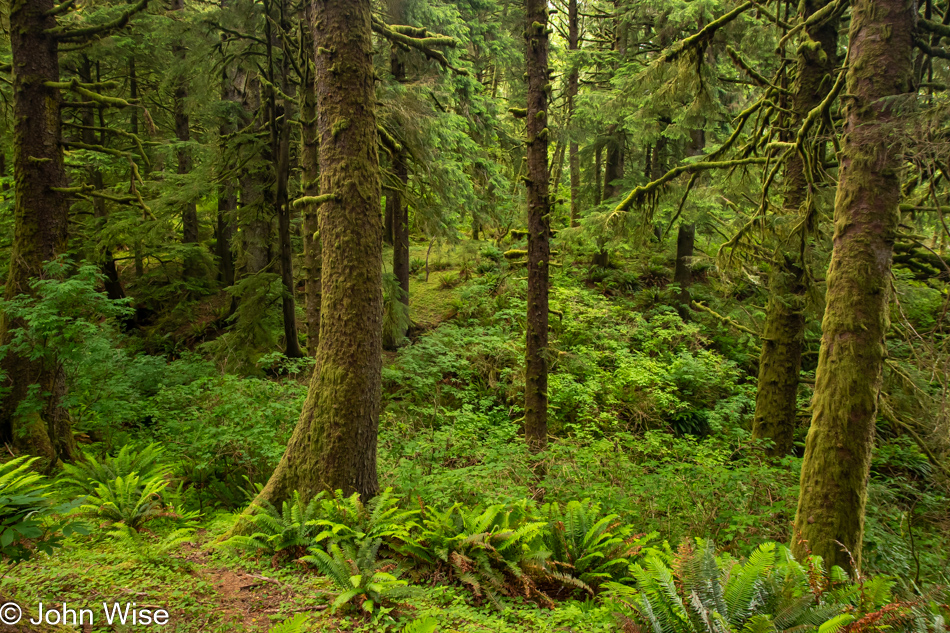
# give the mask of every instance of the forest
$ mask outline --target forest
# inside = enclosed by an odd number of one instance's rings
[[[950,632],[950,224],[950,1],[935,0],[0,0],[0,631],[367,632],[839,633]]]

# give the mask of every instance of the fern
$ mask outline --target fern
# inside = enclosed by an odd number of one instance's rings
[[[325,500],[325,493],[320,493],[307,503],[303,502],[299,492],[295,491],[289,500],[284,501],[279,512],[271,503],[265,502],[249,517],[255,528],[251,536],[241,535],[233,536],[220,546],[235,549],[261,550],[271,555],[287,558],[296,559],[303,555],[311,545],[319,541],[317,519],[321,516],[322,504]]]
[[[94,514],[108,521],[123,523],[133,530],[139,529],[148,522],[162,516],[164,507],[161,498],[161,494],[168,485],[161,475],[156,475],[145,481],[133,472],[125,477],[120,476],[115,479],[98,484],[93,493],[88,496],[85,504],[80,508],[85,512]]]
[[[837,633],[856,620],[854,613],[861,607],[876,607],[890,598],[888,581],[875,579],[865,590],[859,583],[840,581],[823,590],[815,591],[812,582],[812,571],[820,568],[820,561],[812,559],[804,566],[793,559],[786,547],[772,543],[761,544],[744,562],[716,558],[713,542],[696,539],[696,546],[682,547],[676,555],[666,556],[652,550],[641,564],[635,564],[632,569],[636,590],[616,582],[604,582],[605,598],[624,604],[633,609],[640,623],[655,633],[770,633],[776,631],[816,631],[820,633]]]
[[[307,628],[310,622],[310,614],[306,613],[297,613],[291,618],[271,627],[267,633],[303,633]]]
[[[65,487],[83,495],[93,494],[99,485],[108,483],[120,477],[125,478],[136,473],[142,481],[167,477],[170,469],[166,466],[159,463],[164,453],[164,447],[154,442],[140,450],[134,449],[132,445],[125,445],[115,456],[103,458],[101,462],[93,455],[84,452],[85,461],[63,465],[64,477],[60,480]]]
[[[493,505],[483,509],[467,510],[459,503],[443,511],[429,510],[423,520],[422,532],[418,538],[397,548],[399,552],[415,560],[418,566],[430,572],[447,571],[455,581],[469,588],[477,598],[487,598],[495,607],[500,608],[499,597],[516,595],[542,597],[529,576],[524,573],[526,569],[536,576],[544,573],[543,563],[549,555],[543,545],[543,533],[548,523],[532,521],[525,501],[511,506]]]
[[[570,584],[592,593],[597,586],[606,581],[619,581],[628,575],[630,565],[645,543],[655,537],[655,533],[639,538],[632,538],[632,528],[621,525],[618,516],[614,514],[598,517],[599,506],[587,500],[583,502],[571,501],[562,509],[556,502],[544,507],[549,522],[545,534],[545,544],[550,553],[549,562],[553,576],[563,581],[574,580]]]
[[[331,606],[333,612],[355,601],[362,610],[370,614],[378,613],[384,604],[406,593],[407,582],[400,579],[395,575],[382,571],[382,567],[391,565],[390,561],[380,561],[377,557],[382,539],[365,539],[356,550],[350,543],[342,547],[336,543],[331,543],[327,551],[316,546],[309,549],[311,554],[301,558],[301,561],[311,564],[336,585],[340,593]]]
[[[163,536],[146,535],[130,527],[124,523],[117,523],[109,533],[115,539],[126,546],[131,550],[134,559],[139,563],[156,567],[188,567],[187,562],[173,556],[184,544],[193,542],[195,532],[194,528],[178,528]]]

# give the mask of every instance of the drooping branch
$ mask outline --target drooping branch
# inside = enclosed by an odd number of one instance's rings
[[[697,162],[680,165],[670,170],[658,179],[644,185],[637,186],[625,199],[620,202],[611,214],[611,218],[626,213],[632,206],[641,204],[646,198],[668,182],[683,174],[718,169],[729,169],[752,164],[763,164],[769,161],[769,157],[751,157],[739,159],[707,162]]]
[[[106,96],[91,90],[87,87],[96,84],[82,84],[75,78],[69,82],[45,82],[44,85],[49,88],[63,90],[68,90],[76,93],[93,101],[102,106],[123,108],[133,106],[133,103],[120,98]]]
[[[397,44],[420,51],[428,58],[437,61],[443,68],[447,68],[461,75],[467,75],[468,71],[451,65],[444,53],[432,47],[457,47],[457,40],[450,37],[438,35],[432,35],[423,29],[416,29],[415,27],[391,26],[383,22],[374,16],[372,20],[372,30],[378,34]],[[413,36],[422,33],[424,37]]]
[[[943,24],[922,18],[918,18],[917,22],[917,26],[938,36],[950,38],[950,25]]]
[[[299,208],[308,205],[319,205],[338,200],[336,194],[325,194],[318,196],[307,196],[296,199],[291,205],[295,208]]]
[[[77,0],[66,0],[60,4],[55,6],[51,9],[47,11],[44,15],[48,17],[54,17],[65,13],[71,9],[75,5]]]
[[[711,40],[718,30],[731,22],[747,10],[755,6],[753,2],[749,1],[738,6],[730,12],[711,22],[695,34],[680,40],[667,49],[653,64],[660,65],[674,61],[692,49],[705,47]]]
[[[918,48],[928,56],[943,59],[950,59],[950,51],[941,47],[931,46],[920,38],[916,38],[914,44]]]
[[[796,34],[803,29],[811,27],[817,27],[845,11],[850,4],[848,0],[837,0],[836,2],[827,4],[820,9],[811,14],[807,19],[800,22],[783,36],[776,48],[777,51],[781,51],[789,40]]]
[[[102,24],[78,29],[67,29],[60,26],[47,32],[59,41],[76,43],[88,40],[104,37],[126,26],[132,16],[146,8],[149,0],[139,0],[139,2],[125,10],[118,18]]]

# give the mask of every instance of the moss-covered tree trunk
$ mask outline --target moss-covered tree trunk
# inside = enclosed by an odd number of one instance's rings
[[[549,309],[548,300],[550,248],[550,212],[548,160],[549,131],[548,126],[549,84],[548,45],[548,4],[546,0],[526,0],[526,61],[528,86],[527,107],[527,161],[528,241],[527,264],[528,268],[525,421],[526,439],[531,452],[542,451],[547,445],[548,383],[548,361],[547,357]]]
[[[113,300],[125,299],[125,294],[114,258],[111,246],[105,242],[93,256],[99,263],[107,296]],[[98,139],[95,129],[97,125],[96,117],[97,111],[90,107],[81,109],[79,116],[83,126],[80,136],[83,144],[107,146],[106,134],[101,133]],[[89,84],[100,81],[97,62],[94,75],[92,62],[87,55],[83,54],[77,70],[81,81]],[[101,198],[93,198],[92,204],[95,217],[99,226],[104,227],[107,222],[107,214],[106,201]],[[88,184],[100,191],[104,188],[104,178],[101,170],[95,165],[87,167]],[[98,107],[99,127],[104,129],[103,106]]]
[[[43,265],[65,251],[67,242],[68,205],[63,193],[53,190],[68,186],[63,157],[59,91],[44,84],[59,81],[58,44],[49,32],[57,26],[55,17],[46,15],[54,5],[53,0],[14,0],[10,6],[9,20],[12,54],[13,88],[15,206],[14,211],[14,239],[10,266],[5,285],[5,297],[8,301],[19,295],[32,293],[30,279],[44,276]],[[58,366],[9,351],[0,364],[3,376],[1,385],[7,392],[0,403],[0,440],[10,443],[25,452],[42,457],[52,463],[73,460],[78,453],[68,419],[58,402],[63,389],[63,377]],[[0,314],[0,341],[8,343],[11,329],[22,325]]]
[[[891,123],[900,117],[901,100],[891,98],[907,91],[912,74],[912,55],[916,22],[916,3],[905,0],[857,0],[852,4],[844,132],[834,218],[833,252],[827,276],[826,301],[812,415],[801,476],[800,496],[792,540],[793,552],[800,557],[809,551],[823,557],[826,565],[838,565],[853,573],[860,568],[868,479],[885,349],[884,337],[887,330],[890,275],[894,240],[899,225],[900,167],[899,137]]]
[[[310,355],[316,356],[319,341],[322,268],[321,242],[318,223],[319,205],[307,204],[301,207],[304,239],[305,308],[306,318],[307,348]],[[301,159],[302,196],[315,198],[320,193],[319,148],[319,131],[317,123],[317,95],[312,63],[307,65],[301,88]],[[312,24],[313,20],[313,4],[307,1],[302,20],[303,31],[302,42],[307,60],[314,60]]]
[[[282,51],[279,60],[280,68],[275,70],[274,40],[283,48],[283,41],[271,32],[270,19],[265,24],[271,85],[268,89],[268,109],[270,114],[271,150],[275,180],[273,198],[277,217],[280,272],[283,289],[281,304],[286,356],[290,358],[300,358],[304,356],[299,344],[296,316],[295,287],[293,268],[293,253],[291,239],[291,208],[289,198],[291,119],[293,115],[293,102],[289,96],[294,90],[289,81],[289,51]],[[278,4],[276,15],[270,16],[283,32],[290,32],[291,28],[282,4]],[[279,85],[282,95],[279,100],[277,92],[273,87]]]
[[[392,222],[391,231],[393,250],[393,272],[402,290],[401,300],[407,307],[409,304],[410,263],[409,238],[409,221],[408,206],[404,193],[408,190],[409,174],[408,156],[404,150],[396,149],[392,157],[392,171],[396,186],[387,197],[387,219]],[[403,53],[398,46],[393,46],[391,50],[390,67],[394,80],[403,84],[407,79],[406,67],[403,57]],[[397,23],[401,24],[406,21],[405,3],[401,0],[390,1],[390,12]]]
[[[579,227],[581,176],[580,168],[579,145],[573,137],[568,145],[571,199],[570,214],[570,227]],[[578,0],[569,0],[568,9],[568,40],[569,50],[578,51],[580,42]],[[572,59],[572,66],[568,81],[567,93],[569,105],[569,115],[572,119],[575,107],[575,100],[579,90],[579,71],[576,60]]]
[[[678,228],[676,258],[674,272],[674,281],[679,287],[679,292],[677,296],[677,311],[684,320],[688,318],[690,309],[691,296],[689,288],[692,283],[692,277],[691,260],[694,254],[695,240],[695,224],[681,223]]]
[[[777,249],[770,277],[769,294],[760,357],[753,431],[753,438],[772,442],[766,453],[771,456],[784,456],[792,452],[797,412],[797,400],[805,324],[805,264],[801,260],[807,250],[803,247],[792,253],[785,252],[788,246],[785,236],[779,236],[781,246]],[[796,77],[792,91],[791,126],[793,135],[811,110],[819,104],[831,89],[834,82],[833,72],[837,63],[838,19],[830,19],[823,23],[806,28],[807,43],[799,46]],[[790,217],[798,216],[807,196],[809,185],[802,156],[797,153],[786,164],[783,215]],[[804,20],[827,4],[827,0],[809,0],[802,4]],[[804,234],[794,242],[804,246]],[[780,226],[797,223],[788,221]]]
[[[381,190],[378,158],[370,0],[313,0],[321,192],[334,198],[320,206],[319,227],[322,240],[322,297],[319,345],[307,400],[282,460],[257,499],[277,502],[286,498],[295,488],[307,499],[321,490],[341,490],[347,494],[356,492],[369,499],[378,491],[376,463],[378,424],[381,401],[382,304],[382,220],[379,206]]]
[[[173,108],[176,137],[181,145],[177,151],[177,174],[182,175],[191,174],[193,166],[192,154],[188,144],[191,138],[191,126],[186,104],[188,93],[186,61],[186,49],[183,43],[178,43],[172,49],[178,59],[179,66],[176,70],[177,75],[174,79]],[[192,201],[184,204],[181,210],[182,218],[182,244],[197,244],[199,240],[199,226],[196,203]],[[197,253],[188,253],[185,258],[183,268],[185,276],[191,277],[201,273],[201,262]],[[184,0],[171,0],[170,11],[177,12],[184,10]]]
[[[218,201],[217,208],[215,253],[218,260],[218,278],[226,288],[235,284],[235,272],[232,242],[235,234],[234,223],[237,206],[237,192],[233,177],[218,183]],[[221,100],[229,105],[221,119],[219,129],[219,151],[223,159],[227,152],[227,139],[237,128],[237,118],[234,113],[239,101],[239,93],[237,82],[240,76],[235,63],[226,61],[222,64],[221,77]],[[224,11],[233,10],[233,0],[222,0],[221,6]],[[221,34],[222,44],[226,44],[231,35]],[[230,170],[227,166],[222,165],[221,171]],[[226,46],[222,46],[222,51],[226,50]]]

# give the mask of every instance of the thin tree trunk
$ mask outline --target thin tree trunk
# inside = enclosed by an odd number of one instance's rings
[[[550,245],[550,210],[548,171],[548,112],[549,100],[546,86],[549,81],[548,50],[548,4],[546,0],[526,0],[526,61],[528,81],[527,125],[528,211],[528,265],[525,421],[526,439],[531,452],[539,452],[547,446],[547,398],[548,364],[547,360],[549,311],[548,300]]]
[[[285,341],[285,355],[290,358],[300,358],[304,356],[299,344],[296,321],[295,288],[293,269],[293,255],[290,230],[291,214],[288,191],[290,172],[290,122],[293,105],[290,99],[282,98],[279,104],[275,90],[271,87],[268,91],[275,182],[274,201],[278,222],[278,237],[281,280],[284,290],[282,297],[282,317]],[[284,51],[281,57],[280,74],[279,79],[273,71],[273,48],[270,43],[271,28],[268,20],[266,31],[268,35],[268,56],[271,63],[271,85],[279,84],[285,96],[292,90],[288,80],[288,51]],[[278,22],[282,24],[282,31],[287,32],[291,29],[284,19],[283,5],[278,4]]]
[[[395,151],[393,155],[393,172],[397,183],[397,189],[390,192],[387,198],[387,221],[391,221],[393,252],[393,272],[402,290],[401,302],[408,307],[409,303],[410,265],[408,207],[403,193],[408,189],[409,167],[405,151]],[[407,78],[405,64],[402,59],[402,52],[394,45],[391,51],[391,71],[396,82],[403,83]],[[400,23],[405,21],[405,4],[401,2],[391,3],[391,9],[395,9],[393,17]],[[401,333],[404,337],[406,332]]]
[[[237,207],[237,197],[235,184],[230,176],[227,181],[218,183],[218,194],[216,240],[216,254],[218,261],[220,282],[226,287],[234,286],[235,281],[234,260],[232,246],[234,235],[233,221]],[[221,81],[221,101],[236,105],[240,98],[235,84],[234,65],[225,64],[222,68]],[[222,119],[219,130],[219,149],[221,156],[222,172],[228,167],[224,162],[227,149],[227,137],[237,129],[230,110]],[[230,0],[222,0],[222,9],[226,11],[233,9]],[[222,43],[226,43],[230,36],[226,34],[221,34]]]
[[[678,284],[680,289],[677,298],[678,302],[677,310],[682,319],[686,320],[689,316],[689,307],[691,300],[689,288],[692,282],[691,259],[693,257],[695,240],[695,224],[679,224],[677,239],[677,246],[674,276],[674,283]]]
[[[366,500],[378,492],[376,461],[378,425],[381,397],[382,305],[382,223],[379,208],[380,194],[371,21],[371,0],[314,0],[314,25],[321,189],[324,195],[334,195],[333,200],[320,206],[319,223],[322,239],[323,277],[320,338],[317,359],[303,411],[281,462],[257,499],[278,503],[297,489],[306,500],[321,490],[342,490],[344,494],[358,493]]]
[[[68,205],[63,193],[52,190],[68,186],[63,157],[60,111],[61,95],[57,89],[46,87],[45,82],[59,82],[58,42],[49,34],[57,27],[56,18],[45,14],[55,6],[53,0],[16,0],[10,5],[9,20],[13,70],[14,170],[15,184],[14,237],[11,261],[5,284],[5,299],[32,294],[30,279],[44,276],[44,264],[65,252],[67,243]],[[63,379],[59,366],[9,350],[0,364],[4,377],[2,385],[7,391],[0,403],[0,439],[51,463],[73,460],[78,454],[68,418],[59,401],[63,388]],[[0,342],[9,343],[11,328],[25,326],[0,313]],[[38,398],[36,405],[17,412],[18,407],[30,398]],[[36,386],[40,395],[31,395]]]
[[[183,44],[175,44],[173,51],[179,61],[180,66],[177,70],[179,76],[175,78],[175,87],[173,97],[173,107],[176,136],[179,142],[183,144],[190,142],[190,118],[187,112],[185,102],[188,97],[188,91],[185,64],[186,53]],[[182,209],[182,243],[187,244],[197,244],[199,240],[199,228],[196,202],[187,202]],[[177,174],[182,175],[190,174],[194,165],[190,149],[184,146],[177,150]],[[197,254],[193,253],[185,256],[183,271],[186,277],[194,277],[201,273]],[[184,10],[184,0],[172,0],[170,11],[180,11]]]
[[[321,301],[322,265],[321,242],[318,223],[318,207],[312,203],[302,207],[304,242],[305,288],[305,309],[307,321],[307,347],[310,355],[316,356],[319,342]],[[319,131],[317,123],[317,101],[315,80],[308,65],[301,89],[302,144],[301,153],[302,192],[305,197],[317,197],[320,191],[319,148]],[[303,44],[307,59],[313,59],[314,54],[312,25],[313,21],[313,3],[307,1],[304,12]]]
[[[267,268],[271,261],[271,249],[273,224],[265,198],[262,180],[262,168],[252,163],[243,172],[240,179],[240,206],[239,210],[242,240],[244,273],[253,275]],[[252,73],[247,79],[243,99],[244,117],[247,124],[253,125],[253,133],[260,133],[257,115],[262,106],[260,78]]]
[[[800,558],[808,552],[822,556],[827,567],[837,565],[855,575],[860,569],[868,480],[885,351],[884,337],[888,327],[888,307],[893,244],[900,220],[900,152],[894,141],[901,135],[892,127],[904,114],[892,98],[906,92],[911,78],[917,3],[900,0],[854,0],[851,17],[844,134],[834,217],[833,251],[827,277],[826,303],[811,420],[801,474],[800,495],[792,542],[793,552]]]
[[[781,247],[777,249],[770,277],[769,296],[759,364],[755,411],[752,432],[753,438],[772,442],[765,454],[776,458],[792,453],[797,417],[797,398],[806,318],[804,313],[807,287],[805,280],[805,266],[800,257],[806,253],[804,247],[789,255]],[[797,129],[811,110],[820,103],[834,82],[832,75],[837,64],[838,19],[830,19],[820,26],[807,28],[809,39],[820,44],[820,48],[800,47],[792,99],[792,128]],[[783,214],[798,215],[807,195],[809,185],[801,155],[796,151],[786,164]],[[805,19],[827,4],[827,0],[811,0],[803,4]],[[779,242],[786,243],[784,236],[779,236]]]
[[[107,244],[101,251],[93,254],[99,263],[107,296],[112,300],[120,300],[126,297],[111,249]],[[107,141],[103,132],[100,139],[96,139],[96,111],[91,108],[82,108],[80,116],[83,127],[81,135],[82,142],[88,145],[99,145],[106,146]],[[87,55],[82,54],[79,69],[80,80],[86,83],[99,82],[98,72],[93,77],[92,64]],[[107,213],[105,200],[101,198],[94,198],[92,202],[95,217],[100,227],[104,227],[107,222]],[[87,168],[87,174],[91,185],[100,191],[104,189],[104,180],[101,170],[92,166]],[[105,128],[103,117],[103,109],[101,105],[98,109],[99,115],[99,128]]]
[[[623,178],[624,172],[624,140],[623,133],[618,130],[618,126],[615,124],[608,129],[608,135],[610,139],[607,145],[606,160],[604,175],[603,199],[608,200],[618,195],[619,191],[619,185],[618,181]]]
[[[580,149],[573,137],[574,130],[571,125],[574,119],[575,100],[580,87],[580,75],[575,58],[571,58],[571,71],[567,78],[568,134],[572,136],[568,144],[568,168],[571,180],[571,207],[569,223],[572,227],[580,227],[581,179],[581,168]],[[580,20],[578,19],[577,0],[569,0],[567,8],[567,42],[568,50],[575,51],[580,50]]]
[[[595,206],[599,206],[603,201],[603,192],[601,182],[603,168],[602,163],[602,147],[598,146],[595,151],[593,176],[594,196],[594,202]]]
[[[143,244],[137,237],[133,247],[134,255],[134,267],[136,280],[142,279],[144,273]],[[135,57],[130,57],[128,64],[129,74],[129,95],[132,100],[138,100],[138,83],[135,60]],[[137,108],[131,108],[130,122],[131,134],[139,135],[139,116]],[[143,220],[144,218],[144,209],[143,211]]]

